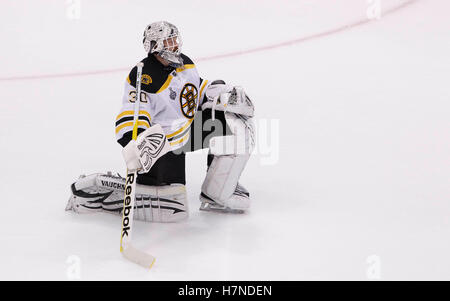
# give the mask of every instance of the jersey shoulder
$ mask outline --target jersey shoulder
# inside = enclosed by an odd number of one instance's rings
[[[183,60],[183,64],[186,65],[194,65],[194,63],[189,57],[182,53],[181,52],[181,57]]]
[[[165,82],[170,74],[170,70],[166,70],[163,65],[162,65],[154,59],[150,57],[148,57],[140,61],[144,63],[144,65],[142,72],[141,83],[141,89],[146,92],[154,94],[154,93],[158,92]],[[134,87],[136,87],[137,69],[135,65],[130,72],[127,78],[128,83]]]
[[[141,81],[141,89],[146,92],[153,94],[159,92],[164,86],[168,80],[170,75],[174,70],[178,71],[183,70],[185,66],[195,67],[194,63],[189,57],[184,54],[180,54],[183,60],[183,66],[179,68],[167,67],[164,66],[151,55],[140,61],[144,63]],[[135,65],[130,72],[127,78],[128,83],[134,87],[136,87],[137,68]]]

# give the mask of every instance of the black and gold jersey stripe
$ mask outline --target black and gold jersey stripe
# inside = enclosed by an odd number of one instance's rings
[[[128,131],[132,131],[132,129],[134,125],[134,111],[125,111],[121,113],[116,117],[115,128],[116,126],[115,130],[116,134],[120,132],[123,128],[128,129]],[[147,111],[141,110],[140,112],[139,110],[138,122],[138,126],[148,128],[151,126],[151,117],[149,113]]]

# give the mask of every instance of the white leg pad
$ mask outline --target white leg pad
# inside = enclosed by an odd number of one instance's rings
[[[98,173],[87,176],[80,177],[71,187],[72,193],[68,203],[65,209],[80,213],[90,213],[102,211],[120,215],[122,211],[125,185],[125,179],[119,176],[114,176],[110,173],[104,174]],[[136,189],[136,195],[134,219],[150,222],[175,222],[183,220],[187,218],[189,214],[188,205],[185,186],[181,184],[176,184],[161,186],[150,186],[137,184]]]
[[[250,155],[226,155],[224,156],[216,156],[213,160],[209,168],[205,179],[202,186],[202,192],[221,205],[235,209],[244,209],[248,208],[249,204],[228,204],[227,201],[231,198],[235,191],[241,174],[245,167]]]
[[[240,189],[237,189],[239,179],[246,165],[254,146],[254,128],[251,118],[238,115],[226,111],[225,115],[227,123],[234,135],[217,137],[212,138],[210,144],[210,153],[214,155],[214,159],[209,167],[207,174],[202,186],[202,195],[201,200],[204,202],[205,197],[218,204],[227,208],[243,210],[248,209],[250,205],[250,199],[248,195],[242,193]]]

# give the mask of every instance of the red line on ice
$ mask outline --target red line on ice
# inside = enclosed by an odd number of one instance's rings
[[[293,45],[328,36],[338,33],[372,22],[372,21],[366,18],[346,25],[322,32],[299,38],[275,44],[239,51],[197,58],[193,61],[206,61],[211,60],[231,57],[280,48]],[[0,77],[0,81],[32,80],[37,79],[59,78],[68,77],[84,76],[110,73],[128,71],[130,68],[117,68],[113,69],[99,70],[90,71],[67,73],[22,76],[8,77]],[[418,0],[411,0],[395,7],[383,12],[383,16],[393,13],[408,6]]]

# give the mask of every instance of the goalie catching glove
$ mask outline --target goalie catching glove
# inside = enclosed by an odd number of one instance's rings
[[[202,106],[202,110],[208,109],[212,109],[214,120],[214,114],[215,110],[228,112],[249,117],[254,117],[254,106],[252,102],[245,92],[242,87],[236,86],[232,86],[225,84],[223,81],[219,80],[212,83],[207,89],[205,93],[206,95],[206,100]]]
[[[127,166],[128,171],[132,172],[137,170],[140,173],[144,173],[148,172],[156,161],[162,156],[171,150],[170,145],[163,131],[162,127],[158,124],[155,124],[140,134],[139,134],[136,140],[132,140],[123,148],[122,153]]]

